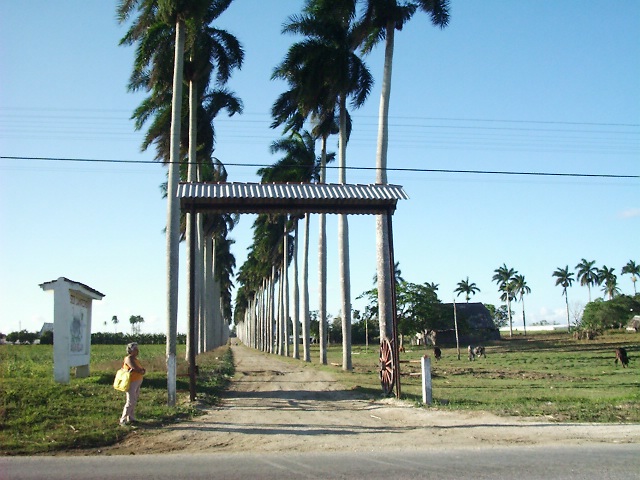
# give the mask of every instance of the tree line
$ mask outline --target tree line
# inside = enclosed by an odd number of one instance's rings
[[[161,344],[166,343],[166,335],[157,333],[153,334],[144,334],[140,333],[130,334],[119,332],[97,332],[91,334],[91,344],[109,344],[124,345],[133,342],[141,344]],[[41,334],[38,332],[30,332],[24,329],[23,330],[11,332],[5,336],[0,333],[0,338],[5,338],[6,342],[13,343],[19,342],[21,344],[32,344],[39,340],[39,343],[45,345],[47,344],[52,345],[54,342],[54,333],[51,331],[46,331]],[[177,340],[178,344],[186,344],[186,334],[177,334]]]
[[[569,266],[557,268],[552,274],[556,285],[562,287],[562,294],[565,298],[567,318],[567,325],[571,326],[567,289],[577,280],[581,286],[587,286],[589,293],[589,310],[585,309],[586,319],[582,319],[574,326],[580,328],[604,330],[629,319],[629,312],[639,312],[638,308],[633,309],[633,298],[621,294],[615,269],[606,266],[596,267],[596,260],[587,260],[583,258],[575,267],[576,272],[570,271]],[[524,276],[505,264],[494,270],[493,281],[497,283],[501,294],[500,298],[506,305],[510,335],[512,335],[512,317],[511,302],[519,300],[522,304],[522,314],[524,330],[526,335],[526,315],[524,301],[524,295],[531,293],[531,289],[527,284]],[[629,275],[633,285],[634,297],[637,296],[636,283],[640,275],[640,265],[636,264],[634,260],[630,260],[620,269],[621,275]],[[459,296],[464,294],[467,303],[471,297],[480,291],[476,284],[472,282],[467,278],[457,283],[455,291]],[[602,300],[608,299],[610,304],[597,306],[592,305],[591,287],[601,286],[604,294]],[[602,312],[608,312],[610,318],[606,319]],[[618,305],[622,305],[626,308],[619,310]],[[601,313],[595,315],[595,310]],[[599,298],[595,301],[602,303]]]

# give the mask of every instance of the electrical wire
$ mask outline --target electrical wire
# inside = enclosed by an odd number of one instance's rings
[[[640,179],[640,175],[608,174],[596,174],[569,172],[544,172],[522,171],[480,170],[448,169],[410,168],[387,168],[387,171],[392,172],[438,173],[457,174],[496,175],[527,176],[550,177],[606,178],[611,179]],[[7,160],[22,160],[56,162],[108,163],[117,164],[158,164],[159,162],[151,160],[129,160],[107,159],[71,158],[57,157],[38,157],[16,156],[0,156],[0,159]],[[225,166],[260,168],[268,167],[272,164],[246,163],[224,163]],[[378,167],[368,167],[346,166],[345,170],[351,170],[376,171]],[[337,169],[340,167],[327,165],[327,169]],[[171,162],[163,162],[164,166]]]

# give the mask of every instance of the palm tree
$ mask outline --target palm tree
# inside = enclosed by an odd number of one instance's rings
[[[197,152],[211,152],[213,148],[213,132],[205,137],[210,140],[207,145],[198,145],[197,139],[198,127],[197,119],[201,105],[205,104],[208,94],[218,96],[218,102],[209,102],[214,105],[214,112],[206,111],[214,116],[225,106],[231,114],[236,113],[239,109],[236,102],[229,98],[228,92],[217,89],[210,93],[208,87],[213,71],[217,85],[221,86],[227,83],[234,69],[241,68],[244,57],[244,52],[236,37],[223,30],[213,27],[212,23],[228,8],[232,0],[201,0],[197,5],[187,22],[186,50],[189,58],[185,66],[185,77],[189,84],[189,130],[188,143],[189,147],[188,182],[194,182],[203,177],[197,157]],[[191,286],[190,275],[187,282],[188,298],[191,294],[191,289],[195,289],[197,303],[203,304],[204,300],[202,286],[204,282],[204,238],[202,224],[204,214],[197,214],[197,233],[188,228],[186,237],[187,255],[193,257],[196,271],[195,284]],[[198,342],[200,351],[204,351],[204,341],[206,337],[204,316],[200,316],[200,328],[193,332],[189,329],[189,334],[195,334],[199,330],[201,334]],[[190,252],[191,243],[188,239],[197,234],[198,242],[198,252]],[[196,311],[204,311],[196,305]],[[193,223],[187,222],[190,228]],[[188,318],[193,318],[190,312]]]
[[[555,285],[564,288],[562,293],[565,297],[567,317],[568,326],[570,327],[570,323],[569,310],[567,289],[571,286],[574,280],[573,276],[573,272],[569,272],[568,264],[565,268],[559,268],[554,271],[552,275],[554,277],[556,277]]]
[[[475,283],[470,283],[468,276],[466,280],[458,281],[457,288],[453,291],[458,293],[457,297],[464,293],[467,304],[468,303],[471,295],[475,295],[476,293],[480,292],[480,290]]]
[[[492,279],[494,281],[498,284],[499,290],[504,293],[501,296],[501,300],[505,301],[507,305],[508,316],[510,329],[510,336],[513,335],[511,310],[511,301],[513,300],[514,296],[513,292],[514,288],[512,280],[514,276],[517,272],[513,269],[506,266],[504,263],[503,266],[495,270]]]
[[[608,296],[610,300],[619,293],[619,289],[617,286],[617,277],[614,272],[616,270],[613,268],[609,268],[605,265],[600,269],[598,274],[600,282],[603,286],[603,292]]]
[[[621,274],[630,274],[634,289],[634,295],[637,294],[636,287],[636,282],[640,274],[640,265],[637,265],[634,261],[630,260],[626,265],[622,267]]]
[[[371,75],[362,61],[355,53],[357,42],[353,23],[356,10],[354,0],[334,0],[330,2],[323,0],[311,0],[306,6],[302,15],[291,17],[283,29],[285,33],[303,34],[307,39],[292,46],[283,64],[283,70],[294,73],[297,79],[303,80],[299,84],[301,90],[312,92],[321,100],[317,102],[325,113],[337,105],[339,113],[339,154],[338,181],[346,184],[346,147],[350,128],[347,110],[347,99],[351,99],[350,104],[356,109],[364,104],[373,83]],[[351,303],[348,240],[348,223],[346,215],[338,215],[338,248],[341,294],[341,311],[343,335],[343,369],[351,371]],[[308,95],[299,94],[303,98],[308,98]]]
[[[166,351],[167,359],[168,405],[174,407],[176,400],[176,352],[179,266],[180,212],[178,200],[176,195],[179,179],[181,113],[185,34],[185,19],[187,12],[178,10],[178,5],[171,2],[164,2],[158,5],[152,0],[122,0],[117,9],[120,22],[128,20],[136,9],[139,13],[138,21],[134,23],[129,32],[141,27],[148,30],[138,31],[138,39],[142,43],[154,41],[154,33],[164,25],[171,24],[175,25],[174,59],[173,70],[170,146],[167,205],[167,347]],[[155,86],[164,93],[169,89],[165,86]],[[155,47],[167,44],[162,42]],[[153,59],[147,63],[154,63]]]
[[[338,126],[335,119],[335,98],[328,97],[320,86],[309,80],[310,73],[304,68],[306,56],[315,44],[305,46],[301,43],[296,43],[290,48],[284,61],[273,70],[272,79],[283,79],[289,84],[290,90],[280,95],[272,107],[273,128],[285,124],[285,131],[300,131],[308,117],[315,124],[312,131],[314,138],[321,137],[321,157],[318,182],[326,183],[326,165],[331,160],[327,152],[327,140],[330,135],[338,132]],[[327,364],[327,307],[326,217],[323,212],[319,217],[318,249],[319,295],[318,306],[319,328],[320,363]],[[292,23],[298,22],[298,17],[292,17]]]
[[[395,31],[400,30],[410,20],[418,8],[430,15],[432,24],[443,29],[449,22],[448,0],[422,0],[402,5],[396,0],[367,0],[361,28],[366,36],[362,49],[367,54],[379,40],[385,39],[385,54],[379,112],[379,118],[376,160],[376,183],[387,184],[388,123]],[[379,319],[381,336],[392,336],[391,325],[392,312],[390,282],[388,277],[389,257],[388,218],[384,215],[377,215],[376,223],[378,287]]]
[[[526,283],[525,277],[520,274],[515,274],[513,280],[514,292],[516,296],[519,296],[519,298],[522,303],[522,308],[523,322],[524,334],[526,337],[526,321],[525,312],[524,295],[531,293],[531,289]]]
[[[118,317],[114,315],[111,320],[114,325],[114,333],[117,333],[117,325],[119,322]]]
[[[191,56],[189,66],[191,98],[204,90],[197,82],[203,79],[202,85],[208,85],[210,72],[209,64],[213,61],[218,61],[218,80],[225,78],[226,73],[238,65],[232,61],[220,60],[219,54],[225,54],[224,49],[206,48],[210,43],[202,40],[207,36],[211,39],[224,38],[228,45],[235,46],[229,37],[221,37],[209,29],[208,24],[227,8],[232,0],[196,0],[185,2],[146,0],[120,0],[117,11],[120,22],[125,22],[137,14],[121,43],[127,45],[138,44],[133,72],[129,86],[130,90],[146,89],[152,93],[135,112],[137,130],[152,115],[156,115],[143,144],[143,150],[155,141],[157,149],[157,158],[169,162],[167,196],[167,338],[168,403],[175,406],[175,382],[179,254],[180,228],[180,214],[178,202],[175,194],[180,177],[181,145],[183,140],[181,133],[183,95],[182,91],[186,29],[190,28],[189,43]],[[195,102],[191,101],[191,117],[195,117]],[[213,144],[213,134],[205,144]],[[193,127],[188,134],[195,137]],[[171,108],[166,107],[170,100]]]
[[[575,268],[577,269],[577,280],[579,280],[581,286],[587,286],[589,294],[589,302],[591,302],[591,287],[599,284],[598,270],[595,266],[595,261],[588,261],[583,258],[580,263],[577,264]]]

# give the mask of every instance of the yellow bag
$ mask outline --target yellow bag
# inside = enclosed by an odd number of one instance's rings
[[[130,371],[124,368],[122,368],[117,371],[114,382],[113,386],[116,390],[125,392],[128,391],[130,384]]]

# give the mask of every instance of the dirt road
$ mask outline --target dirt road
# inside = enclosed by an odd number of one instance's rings
[[[275,356],[267,355],[243,346],[232,346],[237,372],[221,405],[190,421],[149,430],[142,427],[135,431],[121,444],[100,450],[106,454],[120,454],[224,452],[388,451],[414,449],[429,449],[480,446],[532,445],[606,443],[640,443],[640,424],[561,424],[513,417],[507,418],[479,412],[467,413],[444,411],[433,408],[418,408],[394,399],[365,400],[344,389],[327,372],[320,372],[303,363],[282,362]]]

